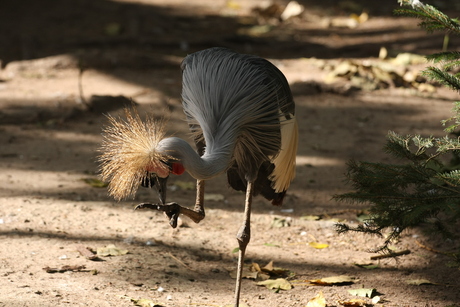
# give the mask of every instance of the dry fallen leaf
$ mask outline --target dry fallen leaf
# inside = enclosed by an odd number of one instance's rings
[[[351,14],[350,17],[350,18],[355,19],[358,23],[362,23],[366,22],[369,18],[369,15],[365,12],[363,12],[359,15],[355,14]]]
[[[278,217],[274,217],[271,227],[277,228],[288,227],[291,225],[291,218]]]
[[[266,280],[270,278],[283,277],[287,277],[296,275],[290,271],[286,269],[281,268],[273,266],[273,261],[271,261],[263,267],[256,263],[252,263],[251,265],[244,265],[242,274],[242,278],[253,279],[261,281]],[[237,269],[232,269],[228,271],[232,278],[237,278]]]
[[[306,306],[307,307],[326,307],[326,301],[322,292],[321,290],[315,297],[310,300],[309,301]]]
[[[432,84],[426,83],[427,79],[421,76],[419,68],[407,68],[408,65],[415,65],[423,63],[427,60],[422,56],[405,53],[401,53],[395,58],[387,60],[373,61],[368,60],[362,61],[343,60],[332,63],[331,68],[324,78],[324,82],[329,83],[334,83],[341,80],[348,80],[353,87],[363,90],[373,90],[391,87],[399,87],[414,88],[421,92],[434,92],[436,89]],[[384,58],[388,55],[381,51],[380,57]],[[359,219],[366,219],[365,215]]]
[[[162,305],[159,305],[150,300],[146,299],[138,299],[140,300],[131,299],[131,301],[136,305],[134,306],[149,307],[159,307]]]
[[[314,242],[309,242],[308,245],[316,249],[323,249],[329,247],[329,244]]]
[[[372,298],[374,293],[375,293],[376,289],[372,288],[360,288],[358,289],[349,289],[348,292],[352,295]]]
[[[326,26],[341,28],[347,28],[351,29],[356,28],[359,24],[359,22],[357,20],[350,17],[337,17],[329,19],[325,23]]]
[[[316,280],[310,280],[310,283],[327,286],[332,285],[343,284],[347,284],[354,283],[355,279],[355,278],[345,275],[341,275],[337,276],[333,276],[320,279]]]
[[[292,17],[298,16],[299,15],[303,13],[304,9],[304,7],[297,2],[295,1],[290,1],[287,5],[280,17],[282,21],[283,20],[284,21]]]
[[[117,248],[115,245],[111,244],[110,244],[105,247],[101,247],[97,248],[97,255],[101,257],[114,256],[124,255],[128,253],[130,251],[126,250]]]
[[[345,301],[340,301],[342,300],[336,301],[341,305],[342,305],[346,307],[362,307],[366,306],[366,301],[365,301],[361,299],[352,299]]]
[[[130,301],[134,303],[135,306],[148,307],[165,307],[164,305],[158,304],[148,299],[135,299],[124,295],[119,297]]]
[[[261,272],[262,270],[260,267],[260,265],[254,262],[253,264],[252,262],[252,267],[253,267],[255,271]],[[271,261],[270,263],[272,263]]]
[[[274,266],[273,261],[271,261],[261,269],[268,271],[272,271],[274,270]]]
[[[97,255],[93,253],[93,252],[90,248],[86,247],[82,246],[84,245],[80,245],[78,246],[77,247],[77,251],[83,256],[89,260],[100,260]]]
[[[242,278],[252,279],[256,279],[259,277],[260,271],[256,270],[253,265],[244,265],[242,273]],[[231,278],[236,279],[237,277],[237,269],[232,269],[228,271]]]
[[[404,66],[416,64],[426,64],[427,60],[425,56],[417,54],[409,53],[399,53],[395,58],[391,60],[392,63],[398,65],[402,65]]]
[[[261,271],[264,273],[269,274],[269,276],[273,278],[276,277],[291,277],[295,275],[294,273],[287,269],[286,269],[279,267],[275,267],[272,260],[268,264],[261,268]]]
[[[285,290],[290,290],[292,287],[290,283],[290,282],[283,278],[280,278],[276,279],[270,279],[262,281],[257,283],[257,285],[261,285],[267,287],[268,289]]]

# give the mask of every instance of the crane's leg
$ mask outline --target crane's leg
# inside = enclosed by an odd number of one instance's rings
[[[239,307],[239,301],[241,289],[242,275],[245,254],[246,248],[250,240],[250,221],[252,200],[253,188],[253,183],[248,181],[247,185],[245,205],[244,218],[243,224],[239,230],[237,235],[237,239],[239,246],[239,252],[238,263],[236,284],[235,295],[235,307]]]
[[[176,203],[159,204],[143,203],[140,204],[135,207],[135,210],[142,209],[150,209],[154,210],[163,211],[168,216],[170,220],[170,224],[173,228],[177,228],[177,221],[180,214],[187,216],[195,222],[195,223],[199,223],[205,217],[204,202],[204,194],[205,180],[197,180],[197,187],[196,202],[193,210],[185,207],[183,207]]]

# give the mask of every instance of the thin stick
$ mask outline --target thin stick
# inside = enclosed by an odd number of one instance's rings
[[[416,244],[420,246],[421,248],[425,249],[434,253],[446,255],[450,255],[448,253],[436,250],[423,244],[417,240],[415,240]]]
[[[197,271],[193,269],[189,266],[173,255],[169,252],[168,251],[168,255],[173,259],[186,268],[192,271],[197,272]]]
[[[398,257],[398,256],[410,254],[412,252],[409,250],[402,250],[404,251],[397,252],[374,256],[370,257],[371,260],[377,260],[387,258]]]

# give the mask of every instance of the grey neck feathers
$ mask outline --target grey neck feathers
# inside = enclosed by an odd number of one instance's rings
[[[204,180],[214,177],[227,170],[228,167],[232,158],[232,151],[222,151],[206,150],[205,154],[200,157],[196,151],[183,139],[175,137],[171,137],[161,140],[156,149],[160,152],[171,156],[179,160],[183,165],[188,173],[196,179]]]

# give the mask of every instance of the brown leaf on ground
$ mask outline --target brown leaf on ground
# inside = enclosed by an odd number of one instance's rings
[[[345,284],[351,284],[355,282],[355,278],[345,275],[340,275],[338,276],[333,276],[315,280],[310,280],[310,283],[318,285],[322,285],[327,286]]]
[[[100,260],[100,258],[95,254],[93,252],[90,248],[89,248],[81,245],[77,246],[77,251],[83,256],[89,260]]]
[[[362,307],[366,306],[366,301],[361,299],[349,299],[351,300],[341,301],[343,300],[336,301],[341,305],[342,305],[346,307]]]

